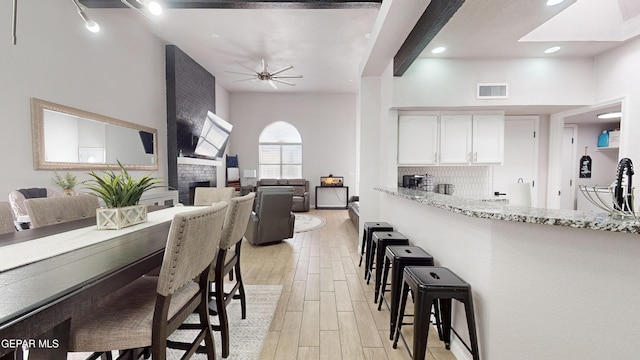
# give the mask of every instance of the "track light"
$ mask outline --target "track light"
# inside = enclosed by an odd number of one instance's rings
[[[78,13],[85,23],[86,28],[91,32],[96,33],[100,31],[100,27],[98,23],[97,23],[91,19],[89,17],[85,12],[78,2],[77,0],[72,0],[72,1],[75,5],[77,9]]]
[[[154,0],[136,0],[139,4],[147,8],[149,12],[153,15],[158,16],[162,14],[163,10],[163,9],[159,2]]]

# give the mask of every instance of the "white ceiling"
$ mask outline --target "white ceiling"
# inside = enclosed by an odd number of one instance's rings
[[[360,63],[367,41],[365,34],[371,31],[378,12],[377,8],[362,9],[166,9],[161,17],[153,20],[156,25],[146,21],[152,31],[167,42],[176,45],[213,74],[220,85],[230,92],[244,91],[289,92],[357,92]],[[274,71],[288,65],[294,65],[293,69],[284,72],[279,75],[303,75],[302,79],[284,79],[296,83],[296,87],[278,83],[278,90],[273,90],[266,82],[238,81],[249,77],[226,72],[249,72],[239,64],[259,70],[262,57],[266,59],[270,70]],[[131,11],[127,10],[100,10],[105,11]]]
[[[619,45],[640,33],[640,0],[568,0],[557,6],[546,6],[546,0],[467,0],[453,17],[422,53],[420,57],[462,58],[584,57],[592,57]],[[439,45],[448,48],[445,52],[438,55],[431,54],[431,50]],[[560,46],[561,50],[552,54],[545,54],[544,50],[553,46]]]
[[[272,92],[357,92],[360,64],[368,40],[364,35],[372,30],[379,10],[375,8],[358,9],[167,9],[160,18],[149,20],[129,9],[90,9],[91,14],[107,11],[119,11],[148,25],[151,30],[168,43],[175,44],[213,74],[220,85],[231,92],[259,91]],[[577,57],[591,57],[617,46],[640,33],[640,0],[568,0],[563,4],[552,7],[545,6],[545,0],[467,0],[420,56],[454,58]],[[261,58],[267,59],[272,71],[289,64],[295,67],[281,75],[302,74],[303,79],[290,79],[296,86],[278,84],[278,90],[273,90],[268,84],[249,81],[236,82],[247,77],[226,71],[247,72],[240,64],[259,70]],[[547,48],[556,45],[563,47],[559,52],[547,55],[542,52]],[[436,46],[446,46],[448,51],[438,55],[429,53]]]

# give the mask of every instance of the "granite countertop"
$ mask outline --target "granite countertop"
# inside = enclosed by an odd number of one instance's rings
[[[618,220],[610,218],[607,213],[598,213],[583,211],[511,206],[505,203],[471,199],[399,187],[395,188],[380,188],[376,187],[375,190],[437,208],[472,217],[479,218],[561,226],[626,233],[640,234],[640,220]]]

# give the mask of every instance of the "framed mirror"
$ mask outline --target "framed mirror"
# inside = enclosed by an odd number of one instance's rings
[[[118,160],[127,170],[157,170],[157,133],[156,129],[61,105],[38,99],[31,98],[32,126],[32,138],[35,169],[71,170],[88,170],[112,168],[117,165]]]

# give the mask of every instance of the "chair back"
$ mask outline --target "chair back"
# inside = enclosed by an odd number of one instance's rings
[[[7,202],[0,202],[0,235],[14,232],[16,229],[13,220],[13,216],[10,204]]]
[[[24,203],[31,221],[32,227],[36,228],[44,226],[78,220],[85,218],[96,217],[96,209],[99,208],[99,202],[97,197],[93,195],[80,195],[76,196],[63,196],[47,198],[40,198],[26,199]]]
[[[293,188],[288,186],[273,186],[275,187],[260,188],[258,189],[257,198],[258,198],[255,210],[256,214],[260,219],[260,221],[278,219],[288,219],[291,212],[293,200]]]
[[[194,206],[208,206],[221,201],[228,201],[232,199],[236,188],[230,187],[219,188],[215,187],[195,187],[194,202]]]
[[[210,207],[203,208],[175,215],[171,224],[162,264],[158,280],[157,293],[163,296],[169,296],[182,286],[191,281],[200,274],[212,264],[216,255],[228,206],[227,202],[219,202]]]
[[[25,200],[30,198],[53,197],[60,196],[60,194],[53,190],[48,188],[27,188],[12,191],[9,195],[9,202],[15,219],[18,219],[19,216],[24,216],[28,215],[27,209],[24,204]]]
[[[228,250],[239,241],[243,239],[252,210],[255,196],[255,193],[250,193],[241,197],[237,197],[230,200],[226,215],[219,247],[221,249]]]

